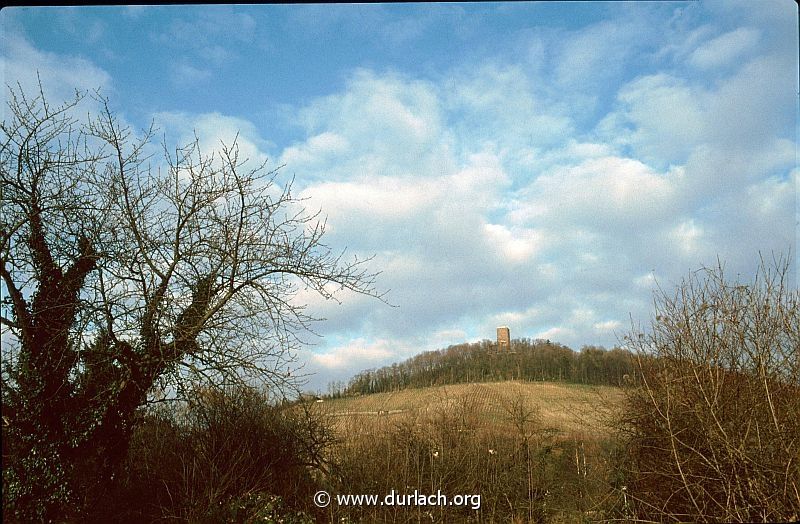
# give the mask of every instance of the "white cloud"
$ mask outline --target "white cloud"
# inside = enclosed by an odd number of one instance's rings
[[[20,84],[26,93],[37,92],[39,79],[46,96],[51,103],[60,103],[73,97],[76,90],[92,92],[98,88],[107,97],[112,91],[112,80],[108,73],[83,57],[77,56],[66,56],[42,51],[32,46],[28,40],[8,25],[10,21],[4,18],[0,64],[4,77],[4,83],[15,88]]]
[[[542,243],[542,234],[529,229],[516,228],[512,230],[501,224],[484,224],[484,231],[489,245],[494,246],[501,259],[505,262],[514,264],[526,261],[532,258],[535,254],[538,248]]]
[[[398,353],[390,341],[384,340],[369,341],[360,338],[351,341],[345,345],[336,347],[324,353],[317,353],[311,356],[311,362],[323,368],[336,370],[347,367],[358,366],[365,368],[384,363],[393,357],[397,357]]]
[[[345,153],[349,150],[350,146],[346,138],[334,132],[325,132],[311,137],[304,143],[291,146],[284,150],[282,160],[285,164],[294,166],[299,165],[305,166],[314,165],[331,160]]]
[[[196,136],[199,141],[201,152],[206,155],[220,151],[223,144],[230,147],[235,141],[239,148],[239,156],[240,162],[247,159],[249,167],[253,168],[268,160],[268,151],[272,149],[274,145],[262,138],[256,126],[250,121],[235,117],[214,113],[191,114],[182,112],[159,112],[154,115],[155,124],[167,137],[167,143],[175,143],[181,145],[185,145],[193,142]],[[277,167],[277,163],[273,162],[273,167]]]
[[[487,322],[481,325],[483,332],[490,333],[493,326],[507,326],[517,328],[523,328],[527,326],[536,325],[540,320],[543,314],[543,309],[539,306],[534,306],[523,310],[505,311],[490,316]],[[515,338],[518,334],[512,331],[511,336]]]
[[[737,192],[732,191],[709,204],[705,211],[709,231],[704,245],[714,246],[716,251],[709,256],[719,255],[734,271],[750,274],[752,265],[758,258],[759,252],[768,256],[773,252],[787,254],[789,248],[796,260],[798,222],[797,221],[797,167],[787,174],[763,178],[758,181],[744,186]]]
[[[719,83],[718,89],[710,91],[708,97],[703,99],[703,103],[708,106],[707,118],[709,139],[723,149],[756,152],[775,138],[796,138],[797,84],[797,57],[777,55],[763,55],[746,62],[732,75]]]
[[[295,159],[292,169],[329,181],[333,179],[348,179],[367,175],[404,176],[415,172],[421,162],[427,162],[428,171],[447,168],[446,137],[442,136],[439,102],[432,85],[423,81],[408,81],[396,75],[379,76],[367,70],[358,70],[353,75],[343,92],[323,97],[298,110],[298,121],[312,137],[319,135],[339,136],[350,145],[351,153],[347,158],[339,158],[323,172],[319,169],[318,158],[314,157],[315,164],[306,164],[303,160],[311,161],[317,145],[310,139],[286,149],[282,164]]]
[[[582,90],[592,87],[616,74],[623,68],[627,58],[634,51],[634,47],[639,46],[646,40],[647,35],[643,33],[642,28],[622,19],[614,21],[605,20],[562,36],[555,68],[557,83]]]
[[[704,232],[703,229],[696,224],[694,220],[690,219],[680,223],[670,231],[669,236],[677,248],[687,255],[693,255],[702,244]]]
[[[443,87],[443,105],[452,116],[451,131],[461,144],[468,143],[480,146],[488,144],[512,156],[519,156],[519,149],[551,146],[565,140],[573,130],[571,120],[566,114],[567,108],[561,103],[554,103],[539,92],[540,86],[534,83],[523,67],[516,65],[501,65],[491,61],[477,67],[471,64],[468,69],[456,72]]]
[[[589,228],[625,224],[629,226],[644,227],[659,221],[674,213],[679,204],[676,200],[677,189],[683,180],[682,170],[678,169],[666,174],[659,174],[637,160],[612,156],[591,158],[573,166],[559,166],[536,178],[529,186],[519,193],[518,202],[510,216],[516,222],[524,224],[547,224],[553,227],[569,224],[581,224]]]
[[[702,89],[692,89],[684,80],[662,73],[639,78],[628,84],[619,91],[618,99],[624,109],[618,114],[609,114],[601,125],[601,129],[611,122],[611,128],[602,136],[612,138],[619,133],[627,137],[626,141],[634,147],[637,153],[645,155],[650,159],[668,164],[684,162],[694,147],[703,143],[710,123],[705,114],[708,96]],[[612,124],[617,117],[622,119],[617,125]]]
[[[607,320],[593,324],[594,329],[599,332],[615,332],[620,329],[624,325],[618,320]]]
[[[436,204],[437,197],[441,194],[437,183],[429,181],[417,181],[395,177],[376,177],[350,182],[334,182],[317,184],[306,188],[302,193],[302,197],[309,197],[314,205],[319,205],[328,215],[332,234],[346,223],[354,227],[368,228],[374,225],[387,225],[386,221],[394,222],[410,218],[425,208],[429,209]]]
[[[184,61],[174,66],[170,71],[170,77],[173,83],[182,88],[191,87],[195,87],[211,78],[212,73],[209,69],[196,67]]]
[[[758,30],[751,28],[738,28],[717,37],[694,50],[688,58],[689,64],[702,69],[706,69],[724,66],[729,64],[754,48],[759,40],[760,35]]]
[[[761,55],[746,61],[731,74],[711,82],[695,78],[690,79],[663,72],[640,77],[622,87],[617,97],[618,107],[598,124],[596,131],[601,138],[616,144],[618,148],[632,147],[631,154],[649,163],[665,166],[684,164],[695,151],[710,147],[725,154],[743,153],[747,156],[757,153],[775,139],[785,139],[794,136],[796,103],[795,97],[786,95],[796,92],[796,60],[782,55]]]
[[[631,314],[639,318],[647,309],[657,273],[675,281],[731,245],[721,224],[745,209],[765,218],[748,226],[739,221],[740,232],[784,215],[786,184],[775,182],[749,192],[748,185],[763,179],[765,172],[782,172],[793,157],[793,142],[775,138],[736,156],[728,146],[742,140],[717,127],[725,103],[714,97],[745,96],[754,85],[746,67],[769,69],[755,61],[735,72],[723,83],[702,86],[672,73],[649,74],[620,87],[617,109],[589,136],[571,136],[571,122],[556,108],[546,107],[522,69],[489,63],[470,72],[458,71],[454,83],[415,82],[392,74],[380,75],[359,70],[343,92],[317,100],[300,112],[309,137],[285,150],[283,156],[311,175],[303,194],[328,214],[334,242],[379,254],[374,266],[383,270],[382,282],[392,290],[388,299],[399,308],[370,308],[362,303],[341,306],[339,320],[355,313],[359,325],[379,337],[420,350],[462,338],[462,332],[478,338],[492,338],[495,325],[512,325],[515,335],[548,338],[577,347],[585,343],[613,344]],[[749,195],[751,206],[724,199],[723,195]],[[720,189],[720,170],[728,172],[730,183]],[[389,114],[398,116],[390,123],[384,122]]]
[[[330,214],[336,240],[379,254],[376,261],[396,309],[366,311],[363,323],[378,338],[420,350],[447,345],[465,337],[493,338],[496,325],[512,325],[512,335],[547,338],[578,348],[584,344],[614,345],[630,319],[645,321],[657,280],[668,287],[699,265],[713,263],[717,254],[743,269],[759,249],[792,245],[797,175],[787,175],[796,164],[796,146],[788,121],[795,114],[791,63],[762,50],[768,37],[759,27],[697,24],[688,12],[671,20],[668,36],[642,34],[633,24],[606,22],[575,32],[575,40],[558,45],[537,33],[536,65],[491,60],[458,67],[435,82],[359,70],[343,92],[316,100],[300,112],[308,137],[283,153],[313,173],[305,192]],[[591,82],[608,91],[614,104],[582,133],[576,126],[596,107]],[[627,68],[628,58],[660,40],[662,48],[639,60],[653,60],[634,77]],[[549,56],[565,58],[555,65]],[[602,29],[620,28],[618,35]]]

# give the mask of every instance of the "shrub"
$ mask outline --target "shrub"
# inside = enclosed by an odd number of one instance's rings
[[[636,387],[627,388],[627,412],[625,421],[629,451],[626,484],[636,518],[654,520],[753,522],[783,521],[800,519],[800,373],[797,350],[800,345],[800,294],[788,284],[788,262],[777,259],[771,267],[762,262],[753,284],[744,285],[726,280],[722,266],[702,270],[683,282],[673,296],[660,291],[655,300],[655,316],[650,334],[635,330],[628,340],[639,354]]]
[[[301,404],[278,406],[268,403],[265,395],[255,390],[238,388],[224,391],[204,389],[195,391],[186,404],[168,406],[151,412],[135,432],[125,470],[125,478],[121,479],[113,504],[98,508],[94,517],[105,521],[136,522],[167,519],[188,522],[250,522],[256,519],[262,522],[312,522],[315,508],[311,503],[318,484],[316,472],[326,467],[321,455],[331,440],[326,427]]]

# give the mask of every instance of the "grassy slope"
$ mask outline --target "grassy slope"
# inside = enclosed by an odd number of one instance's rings
[[[540,426],[557,429],[564,432],[583,434],[585,438],[608,435],[612,431],[610,418],[620,410],[623,393],[619,388],[558,383],[509,381],[501,382],[459,384],[368,395],[331,400],[316,404],[315,408],[330,416],[340,430],[349,433],[357,426],[362,430],[377,429],[388,423],[400,422],[407,419],[434,417],[442,413],[464,412],[465,406],[475,416],[470,420],[473,425],[486,427],[512,426],[513,422],[509,410],[515,399],[521,399],[527,409],[538,412]]]

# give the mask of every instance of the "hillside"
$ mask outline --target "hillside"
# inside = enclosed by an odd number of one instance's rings
[[[496,343],[486,340],[480,342],[459,344],[440,350],[423,352],[402,362],[376,369],[364,370],[351,379],[349,384],[332,384],[330,388],[332,397],[397,391],[403,389],[466,383],[499,382],[514,380],[531,381],[545,381],[591,385],[618,386],[623,383],[625,375],[632,375],[632,355],[624,349],[616,348],[609,350],[594,346],[584,346],[578,353],[568,347],[548,340],[530,339],[514,339],[507,351],[498,351]]]
[[[623,395],[619,387],[542,382],[505,381],[446,385],[332,399],[316,403],[315,408],[331,419],[335,428],[350,434],[354,431],[371,433],[388,425],[396,425],[404,422],[448,416],[462,418],[465,429],[474,430],[490,427],[495,430],[514,426],[514,418],[521,412],[531,414],[538,427],[566,433],[580,433],[590,438],[594,435],[608,435],[612,431],[610,418],[620,407]]]

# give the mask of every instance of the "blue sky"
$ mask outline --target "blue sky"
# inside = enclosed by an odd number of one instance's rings
[[[578,349],[585,344],[615,345],[633,321],[647,323],[655,282],[669,289],[691,270],[723,260],[729,273],[751,277],[761,253],[798,253],[797,191],[798,44],[796,3],[785,0],[757,2],[581,2],[429,4],[8,8],[1,10],[3,82],[31,86],[38,72],[50,97],[64,97],[74,89],[101,89],[124,120],[141,129],[153,121],[169,142],[184,142],[195,133],[210,148],[238,133],[243,152],[296,178],[295,189],[328,217],[328,245],[362,255],[375,254],[373,265],[394,308],[364,297],[341,294],[340,303],[301,293],[297,298],[327,320],[314,327],[322,336],[299,355],[315,389],[359,371],[460,342],[492,338],[496,325],[510,325],[513,337],[549,338]]]

